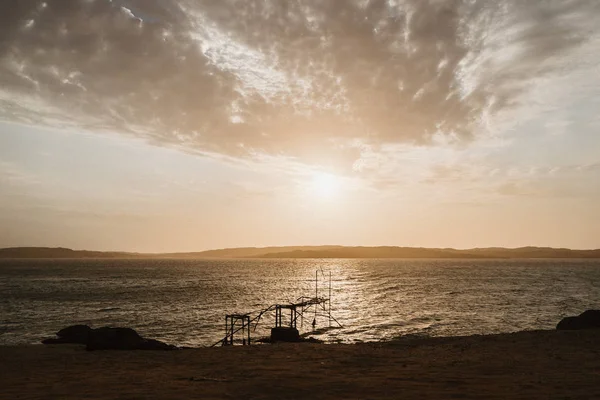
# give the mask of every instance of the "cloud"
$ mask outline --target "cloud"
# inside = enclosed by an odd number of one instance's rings
[[[9,187],[30,187],[36,185],[40,182],[39,177],[20,168],[16,164],[6,161],[0,160],[0,187],[6,186]]]
[[[102,131],[116,131],[145,138],[159,145],[179,146],[187,151],[225,155],[229,157],[288,156],[304,163],[327,163],[350,169],[366,150],[378,153],[383,147],[407,143],[426,145],[439,135],[465,142],[483,133],[502,111],[521,106],[522,94],[530,89],[532,79],[549,76],[564,67],[572,51],[598,33],[597,23],[600,5],[596,0],[550,0],[542,2],[475,0],[308,0],[298,1],[196,0],[13,0],[0,3],[0,119],[34,124]]]

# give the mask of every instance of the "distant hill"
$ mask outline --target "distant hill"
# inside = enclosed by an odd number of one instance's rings
[[[137,253],[117,252],[107,252],[79,250],[74,250],[66,248],[26,247],[17,247],[13,248],[6,248],[0,249],[0,258],[140,258],[145,256]]]
[[[58,259],[75,258],[124,258],[147,259],[151,258],[190,259],[215,258],[223,259],[240,258],[414,258],[438,258],[442,259],[461,258],[479,259],[492,258],[514,259],[557,258],[600,258],[600,249],[592,250],[576,250],[561,248],[535,247],[525,247],[513,249],[501,248],[479,248],[464,250],[460,250],[448,248],[426,248],[383,246],[378,247],[318,246],[280,246],[282,247],[246,248],[235,248],[183,253],[147,253],[105,252],[81,250],[74,250],[66,248],[28,247],[5,248],[0,250],[0,258],[54,258]]]
[[[590,250],[575,250],[564,248],[534,247],[524,247],[513,249],[501,248],[479,248],[468,250],[470,253],[477,254],[483,254],[489,257],[498,258],[600,258],[600,249]]]
[[[178,253],[166,253],[160,255],[175,258],[238,258],[261,257],[270,254],[293,252],[302,249],[312,251],[322,251],[343,248],[343,246],[276,246],[272,247],[268,247],[258,248],[254,247],[234,248],[219,249],[200,252]]]
[[[301,249],[287,252],[274,252],[258,256],[262,258],[439,258],[443,259],[454,258],[552,258],[600,258],[600,250],[578,250],[528,247],[513,249],[500,248],[459,250],[451,249],[396,247],[388,247],[341,247],[332,249],[312,250]]]
[[[285,252],[273,252],[257,256],[263,258],[488,258],[483,254],[472,254],[467,251],[460,251],[452,249],[418,248],[384,246],[385,247],[341,247],[330,249],[301,249]]]

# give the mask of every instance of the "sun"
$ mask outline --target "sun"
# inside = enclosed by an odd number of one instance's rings
[[[310,186],[310,190],[313,195],[318,198],[325,199],[329,199],[334,197],[338,194],[340,186],[340,179],[334,175],[328,173],[322,172],[318,172],[313,175],[312,181]]]

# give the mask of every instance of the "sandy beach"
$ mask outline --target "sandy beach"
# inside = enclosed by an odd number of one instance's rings
[[[79,345],[41,345],[0,347],[0,398],[7,399],[173,399],[198,398],[208,399],[231,398],[262,399],[398,399],[600,399],[600,331],[585,331],[540,331],[509,334],[449,338],[405,339],[391,342],[348,345],[286,344],[190,349],[169,352],[153,351],[86,351]]]

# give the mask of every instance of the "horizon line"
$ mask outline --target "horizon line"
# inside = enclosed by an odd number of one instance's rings
[[[515,247],[495,246],[483,246],[459,248],[455,247],[437,247],[415,246],[391,245],[345,245],[331,244],[309,245],[278,245],[256,246],[243,246],[233,247],[211,248],[200,250],[168,251],[142,251],[120,250],[96,250],[84,248],[75,248],[59,246],[18,246],[0,247],[0,251],[10,249],[52,249],[56,250],[60,249],[83,252],[120,253],[147,255],[176,254],[201,253],[216,251],[220,251],[244,249],[255,249],[288,248],[292,247],[301,248],[331,247],[346,248],[364,248],[368,249],[383,248],[413,249],[434,250],[454,250],[458,251],[481,250],[497,249],[508,250],[516,250],[529,248],[534,249],[568,250],[573,251],[600,251],[600,247],[594,248],[582,248],[560,247],[533,245],[528,245]]]

